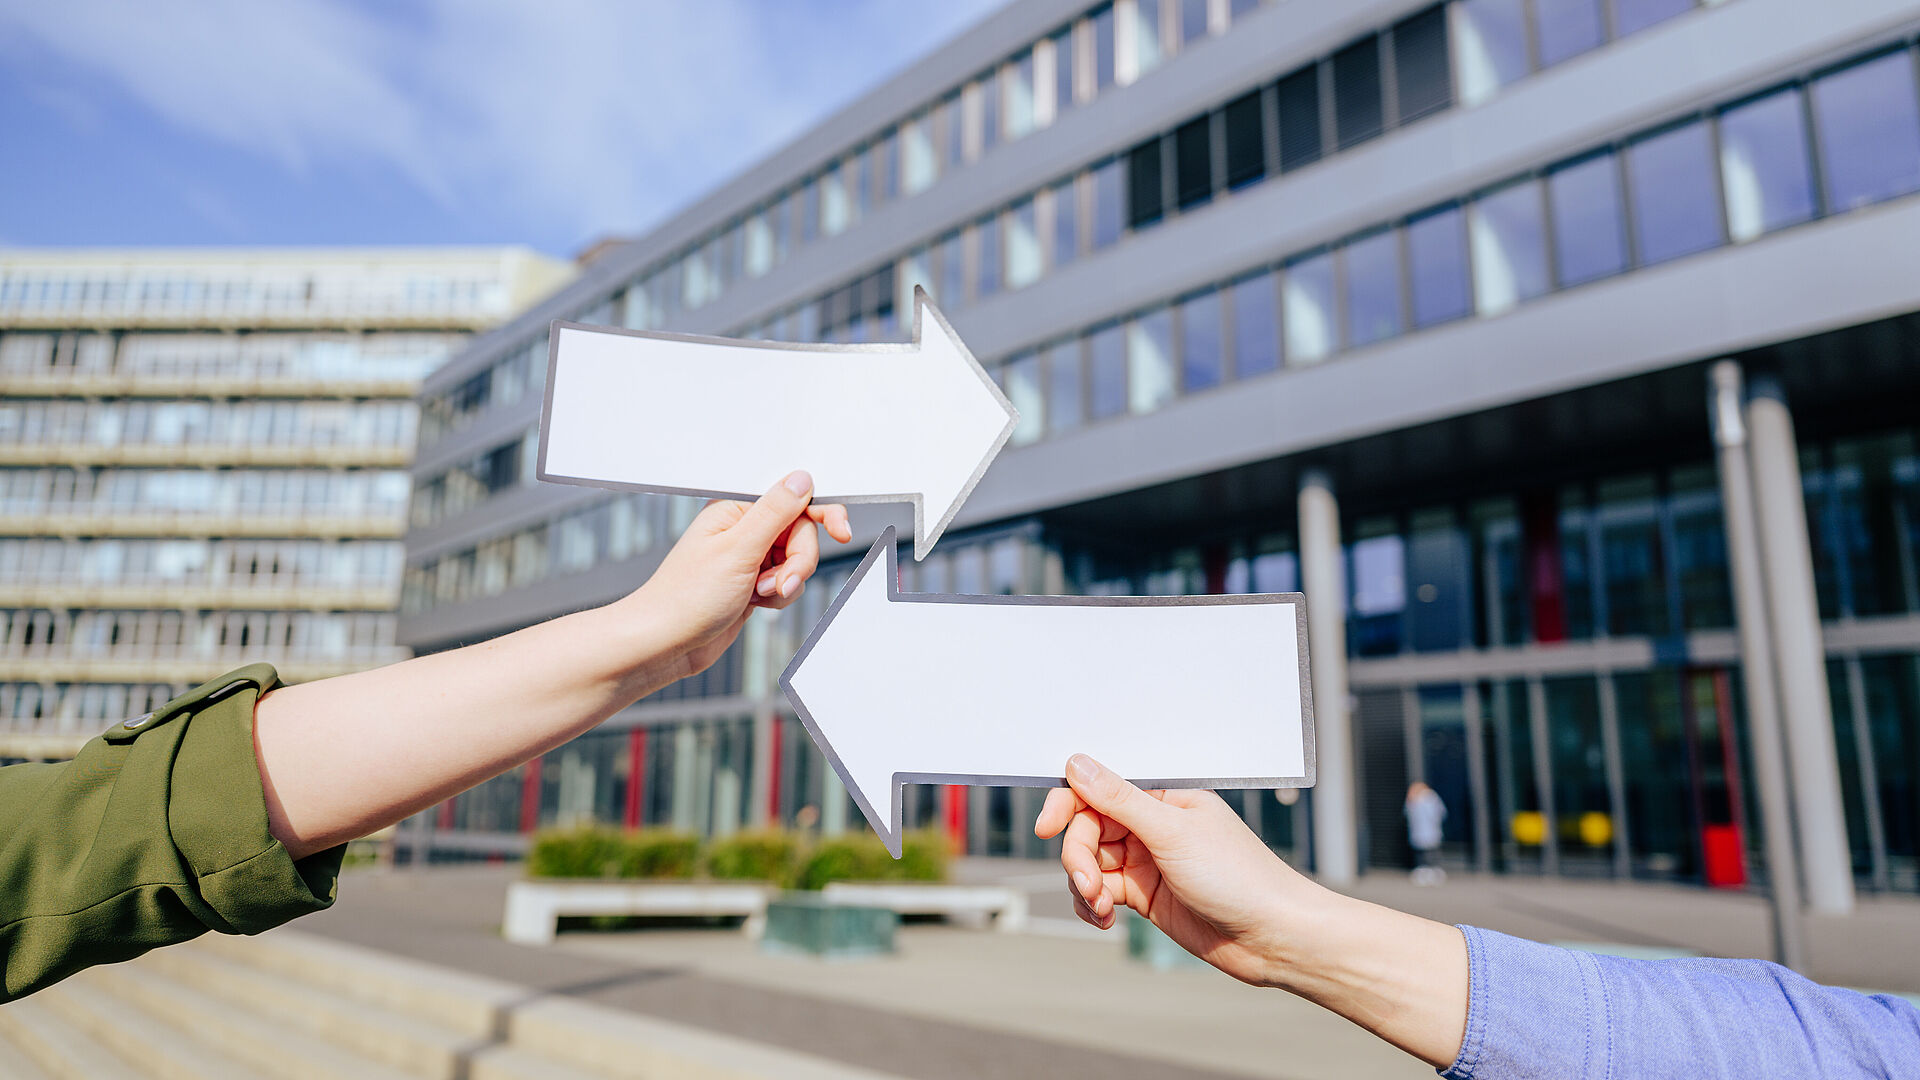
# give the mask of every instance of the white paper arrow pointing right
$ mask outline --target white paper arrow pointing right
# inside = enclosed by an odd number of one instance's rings
[[[780,681],[801,719],[896,858],[901,844],[901,784],[911,782],[1059,787],[1067,757],[1086,752],[1147,787],[1311,787],[1315,758],[1302,594],[1159,597],[1076,597],[903,594],[898,590],[894,531],[886,530],[792,660]]]

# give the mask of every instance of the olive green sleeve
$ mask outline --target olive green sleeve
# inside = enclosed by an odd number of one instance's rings
[[[239,669],[89,741],[70,762],[0,767],[0,1003],[23,996],[89,966],[126,960],[154,948],[191,939],[210,929],[224,933],[255,934],[332,904],[344,846],[298,862],[271,836],[253,741],[253,709],[258,696],[278,683],[273,667],[262,664]]]

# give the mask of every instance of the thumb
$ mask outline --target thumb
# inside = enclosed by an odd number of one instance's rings
[[[729,535],[750,546],[758,553],[764,554],[788,529],[807,507],[814,486],[812,476],[803,469],[790,474],[757,500],[728,531]]]
[[[1067,762],[1066,777],[1072,789],[1090,808],[1122,825],[1151,847],[1167,838],[1174,826],[1172,818],[1175,810],[1086,755],[1077,753]]]

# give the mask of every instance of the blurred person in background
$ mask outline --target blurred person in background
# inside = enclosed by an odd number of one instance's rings
[[[1285,990],[1321,1005],[1458,1080],[1599,1078],[1920,1077],[1920,1009],[1900,998],[1820,986],[1782,967],[1759,960],[1635,960],[1576,952],[1468,926],[1449,926],[1342,895],[1313,882],[1279,860],[1218,795],[1204,789],[1145,792],[1083,754],[1067,762],[1068,787],[1051,790],[1034,827],[1042,839],[1065,833],[1061,857],[1079,918],[1102,930],[1114,926],[1118,906],[1130,907],[1199,958],[1248,984]]]
[[[852,538],[844,507],[810,505],[814,482],[805,471],[792,473],[755,503],[713,502],[693,521],[644,586],[605,607],[570,614],[488,642],[350,675],[282,688],[271,665],[249,665],[111,729],[66,762],[0,767],[0,1003],[24,996],[91,965],[117,962],[207,932],[255,934],[332,904],[346,844],[411,816],[578,736],[641,697],[714,664],[757,608],[781,609],[795,601],[819,563],[819,526],[842,543]]]
[[[1438,793],[1424,782],[1416,781],[1410,786],[1405,799],[1404,812],[1407,821],[1409,842],[1415,863],[1411,878],[1413,884],[1423,886],[1437,885],[1445,880],[1445,872],[1438,864],[1438,850],[1442,842],[1444,821],[1447,815],[1446,805]]]

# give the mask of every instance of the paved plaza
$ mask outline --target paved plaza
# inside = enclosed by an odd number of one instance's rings
[[[903,1077],[943,1080],[989,1076],[1069,1080],[1139,1076],[1178,1080],[1247,1076],[1295,1078],[1429,1076],[1430,1070],[1316,1007],[1276,992],[1251,989],[1206,968],[1154,971],[1125,957],[1122,935],[1098,933],[1074,921],[1057,870],[1042,862],[970,859],[955,865],[959,880],[1013,885],[1033,894],[1031,931],[1007,934],[920,923],[903,927],[896,956],[838,963],[763,954],[738,931],[698,928],[564,933],[553,947],[508,945],[498,933],[506,885],[518,868],[489,866],[358,872],[346,876],[336,909],[302,921],[300,929],[526,986],[531,998],[562,995]],[[1764,954],[1768,937],[1766,906],[1753,896],[1644,884],[1457,876],[1439,888],[1416,888],[1401,874],[1371,874],[1354,891],[1357,895],[1429,916],[1569,944],[1730,956]],[[1920,954],[1920,899],[1864,897],[1854,918],[1809,922],[1815,976],[1827,982],[1920,993],[1910,957]]]

